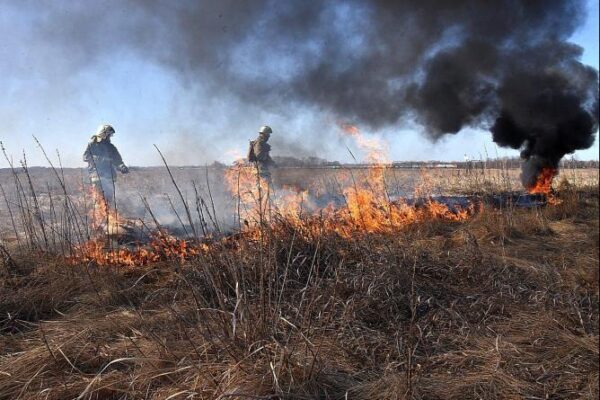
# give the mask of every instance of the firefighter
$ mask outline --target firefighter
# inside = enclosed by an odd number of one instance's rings
[[[88,165],[88,170],[91,182],[94,188],[96,193],[100,195],[106,207],[112,206],[114,202],[114,186],[116,179],[116,171],[126,174],[130,171],[124,163],[117,149],[111,142],[111,138],[115,132],[114,128],[110,125],[101,125],[91,139],[83,155],[83,159]]]
[[[271,147],[268,141],[273,130],[268,126],[262,126],[259,130],[259,135],[256,140],[251,141],[249,150],[248,161],[255,163],[259,176],[270,184],[271,182],[271,174],[270,169],[274,164],[270,154]]]

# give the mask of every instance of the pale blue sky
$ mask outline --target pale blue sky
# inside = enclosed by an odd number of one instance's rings
[[[200,76],[193,82],[183,82],[164,66],[148,62],[139,55],[117,50],[111,56],[94,60],[93,66],[81,69],[76,67],[80,54],[66,54],[51,43],[34,39],[31,27],[33,16],[7,0],[0,0],[0,72],[4,95],[0,97],[0,139],[13,157],[18,160],[26,149],[29,165],[46,165],[42,155],[35,147],[32,135],[38,137],[48,152],[60,151],[64,164],[71,166],[83,166],[81,155],[90,136],[100,123],[112,123],[117,131],[114,141],[129,165],[160,165],[160,160],[151,144],[158,144],[172,164],[202,164],[214,161],[230,162],[245,153],[248,139],[252,138],[260,125],[269,123],[274,129],[274,153],[281,155],[317,156],[334,160],[351,161],[345,146],[355,147],[350,139],[340,137],[335,115],[329,115],[320,110],[290,103],[290,110],[284,115],[272,113],[240,100],[225,88],[216,96],[204,88],[208,83]],[[434,144],[414,129],[396,127],[365,133],[384,138],[392,160],[461,160],[465,153],[474,158],[487,155],[514,156],[519,152],[496,147],[488,132],[465,130],[456,135],[448,135]],[[584,48],[582,62],[598,68],[599,61],[598,1],[590,0],[588,4],[588,20],[570,39]],[[599,146],[597,140],[592,148],[574,153],[578,159],[598,159]],[[323,132],[309,137],[323,139],[316,143],[307,143],[304,132]],[[0,168],[8,165],[0,158]],[[64,70],[73,72],[63,77]],[[282,141],[277,135],[286,136]]]

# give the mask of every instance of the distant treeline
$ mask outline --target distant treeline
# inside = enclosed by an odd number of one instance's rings
[[[392,168],[410,168],[414,169],[425,168],[449,168],[482,169],[489,168],[494,169],[509,168],[509,169],[521,167],[522,160],[516,156],[512,158],[498,158],[482,160],[458,161],[449,161],[451,162],[433,160],[429,161],[394,161],[387,164]],[[341,163],[338,161],[331,161],[317,157],[311,157],[299,158],[288,156],[274,156],[273,159],[277,167],[288,168],[368,168],[373,164],[361,163]],[[599,168],[599,160],[583,161],[571,159],[566,159],[561,162],[561,168]],[[229,165],[216,161],[207,166],[211,169],[224,169],[229,167]],[[193,168],[206,168],[206,166],[178,166],[182,169]],[[242,163],[246,160],[238,160],[234,164]],[[159,167],[147,167],[150,168],[161,168]]]
[[[410,168],[414,169],[423,168],[441,168],[488,169],[516,168],[520,168],[522,161],[519,157],[508,157],[504,158],[491,158],[483,160],[455,161],[445,162],[447,161],[394,161],[387,164],[393,168]],[[274,156],[274,161],[278,167],[289,168],[341,168],[345,167],[360,168],[366,168],[372,165],[365,163],[341,163],[337,161],[330,161],[316,157],[311,157],[299,158],[288,156]],[[576,169],[593,168],[598,169],[600,166],[600,162],[596,160],[583,161],[574,159],[563,159],[560,164],[560,168]],[[229,165],[216,161],[208,165],[203,165],[173,166],[182,169],[195,168],[224,169],[229,167]],[[46,167],[28,167],[31,172],[49,169]],[[10,173],[10,168],[0,168],[0,173]],[[145,169],[161,169],[164,167],[156,166],[150,167],[141,167]],[[82,170],[79,168],[65,168],[66,171],[73,170]],[[17,172],[21,172],[23,168],[17,167]],[[239,160],[234,163],[243,163],[245,160]]]
[[[454,163],[461,167],[465,167],[470,163],[474,166],[482,165],[486,168],[520,168],[523,161],[518,157],[508,157],[504,158],[492,158],[484,160],[474,160]],[[573,159],[565,159],[560,162],[560,168],[578,169],[587,168],[599,168],[599,160],[591,160],[585,161]]]
[[[515,157],[491,158],[483,160],[456,161],[446,162],[433,160],[429,161],[396,161],[389,163],[392,168],[430,168],[434,167],[439,168],[490,168],[494,169],[509,168],[520,168],[522,163],[522,159]],[[369,166],[369,164],[354,163],[348,164],[343,164],[337,161],[330,161],[316,157],[297,158],[293,157],[274,157],[275,164],[280,167],[295,167],[299,168],[306,167],[329,167],[334,168],[354,166],[353,167]],[[561,161],[560,168],[599,168],[599,160],[594,160],[584,161],[572,159],[565,159]]]

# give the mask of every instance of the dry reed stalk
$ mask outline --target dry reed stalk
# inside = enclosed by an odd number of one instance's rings
[[[0,321],[0,398],[78,398],[176,398],[180,395],[201,398],[322,398],[397,399],[409,394],[414,398],[593,398],[598,395],[597,191],[564,198],[563,204],[538,210],[503,209],[485,211],[469,221],[454,223],[429,221],[401,230],[346,239],[326,230],[318,217],[292,220],[263,208],[265,223],[260,240],[242,234],[214,241],[209,251],[176,268],[169,262],[134,268],[65,267],[59,259],[46,259],[26,275],[0,281],[0,315],[11,315]]]
[[[171,180],[178,194],[186,212],[187,219],[194,236],[194,237],[198,237],[192,218],[190,210],[186,201],[177,183],[174,178],[167,162],[159,148],[155,145],[154,145],[162,160],[165,166]]]
[[[8,212],[15,237],[17,241],[18,246],[21,247],[22,243],[21,242],[20,236],[17,228],[11,206],[3,186],[0,183],[0,190],[2,193]]]

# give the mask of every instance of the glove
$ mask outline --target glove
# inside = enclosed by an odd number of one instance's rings
[[[118,167],[120,172],[124,174],[130,173],[129,172],[129,168],[125,165],[123,164]]]

